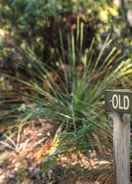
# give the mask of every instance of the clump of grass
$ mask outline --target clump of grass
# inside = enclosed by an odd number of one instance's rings
[[[90,149],[98,148],[98,150],[102,150],[105,146],[111,145],[111,134],[106,122],[103,102],[104,104],[103,93],[106,88],[112,88],[113,84],[120,80],[125,76],[126,77],[132,73],[132,65],[129,59],[125,61],[120,62],[120,52],[114,47],[106,56],[106,53],[110,47],[112,41],[108,37],[103,44],[99,53],[95,54],[96,50],[95,45],[95,40],[93,40],[89,49],[82,50],[83,36],[83,25],[78,26],[76,39],[75,41],[74,34],[68,35],[68,43],[69,43],[67,56],[68,60],[66,64],[64,56],[63,40],[60,32],[60,40],[62,52],[62,56],[56,62],[54,66],[46,64],[38,58],[30,48],[26,48],[23,53],[28,67],[22,67],[23,71],[28,74],[30,80],[15,79],[24,86],[28,90],[17,92],[17,96],[22,97],[23,101],[20,101],[12,106],[12,114],[18,122],[36,118],[43,118],[52,119],[54,122],[63,127],[62,129],[65,134],[69,135],[76,140],[78,145],[85,147],[88,140]],[[80,47],[76,48],[76,44],[79,38]],[[10,111],[8,111],[7,115],[10,115]]]
[[[4,113],[0,115],[1,120],[21,122],[21,124],[26,121],[34,119],[51,119],[59,128],[51,142],[50,141],[41,148],[35,154],[35,158],[40,161],[40,167],[42,172],[46,171],[55,164],[59,155],[72,151],[85,150],[89,151],[94,150],[104,156],[105,152],[111,151],[112,143],[112,138],[111,131],[106,121],[106,116],[104,106],[104,99],[103,94],[105,89],[112,88],[125,78],[125,79],[132,74],[132,64],[130,59],[121,61],[120,53],[116,48],[112,48],[110,52],[107,52],[112,41],[108,38],[105,41],[99,53],[96,53],[96,47],[95,40],[91,43],[91,47],[87,50],[82,50],[82,46],[80,45],[80,49],[76,48],[76,42],[73,35],[69,35],[68,38],[69,48],[67,58],[68,58],[67,62],[64,57],[63,40],[61,38],[61,43],[62,55],[59,60],[57,60],[54,66],[48,65],[39,59],[29,47],[22,51],[27,65],[21,68],[29,78],[25,80],[21,78],[14,78],[12,79],[25,89],[21,91],[14,90],[14,94],[12,94],[18,98],[13,98],[10,95],[8,98],[2,99],[1,103]],[[5,142],[0,142],[15,152],[21,151],[25,152],[28,142],[20,143],[20,134],[18,133],[16,142],[8,137]],[[95,180],[101,180],[104,182],[107,176],[111,174],[111,168],[104,168],[105,175],[101,175],[99,171],[94,171],[94,175],[89,173],[89,177],[95,177]],[[80,43],[82,43],[83,35],[80,31],[78,39],[81,39]],[[18,179],[21,180],[21,176],[18,171]]]

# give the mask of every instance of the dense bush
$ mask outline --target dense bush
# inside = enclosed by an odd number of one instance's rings
[[[71,34],[72,31],[75,36],[77,28],[77,24],[78,18],[83,23],[85,28],[84,31],[85,32],[84,37],[84,48],[88,48],[94,36],[100,41],[100,48],[102,44],[102,39],[104,40],[108,36],[109,32],[115,40],[116,39],[114,44],[122,49],[125,47],[128,50],[124,53],[127,55],[129,51],[128,42],[128,38],[125,44],[123,44],[125,39],[121,40],[122,34],[122,24],[124,25],[122,18],[119,13],[119,9],[108,1],[104,0],[97,1],[87,0],[88,1],[81,0],[76,2],[71,0],[67,1],[45,0],[41,0],[37,1],[33,0],[7,0],[1,2],[0,9],[1,25],[8,33],[8,37],[4,46],[4,56],[5,60],[19,60],[14,58],[14,56],[18,51],[14,49],[18,47],[26,48],[27,46],[31,47],[37,55],[42,60],[49,62],[54,62],[54,58],[61,54],[60,49],[60,31],[61,33],[65,44],[65,48],[67,52],[67,34]],[[7,48],[5,52],[5,47]]]

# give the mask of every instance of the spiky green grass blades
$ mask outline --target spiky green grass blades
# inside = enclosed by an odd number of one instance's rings
[[[108,38],[106,39],[99,52],[98,51],[96,43],[94,39],[89,49],[83,50],[82,47],[83,37],[82,32],[83,26],[80,26],[79,36],[75,39],[73,34],[68,35],[68,45],[67,57],[65,58],[63,39],[60,32],[60,39],[62,54],[55,63],[54,66],[46,64],[36,57],[35,53],[29,48],[23,51],[26,64],[23,68],[24,72],[29,76],[28,79],[24,80],[20,78],[15,79],[23,86],[23,90],[19,94],[24,100],[17,106],[15,108],[12,106],[13,111],[15,111],[17,121],[23,121],[36,118],[43,118],[52,119],[56,123],[63,126],[63,131],[69,133],[69,132],[75,135],[81,134],[78,132],[83,132],[83,136],[88,140],[91,147],[101,147],[111,145],[111,136],[110,131],[107,125],[104,111],[105,111],[103,104],[103,93],[105,89],[113,87],[116,82],[131,74],[132,68],[132,64],[130,60],[125,61],[121,61],[120,52],[115,48],[110,49],[112,41]],[[78,42],[78,38],[80,46],[79,47],[75,44]],[[101,145],[103,140],[103,146]]]

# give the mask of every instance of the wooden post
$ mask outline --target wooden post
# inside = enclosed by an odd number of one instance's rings
[[[117,89],[115,90],[106,90],[105,93],[105,101],[106,109],[109,114],[110,118],[112,118],[113,124],[113,147],[114,173],[115,177],[114,180],[114,184],[130,184],[130,116],[132,112],[132,91],[125,89]]]
[[[119,114],[115,113],[112,114],[113,124],[113,149],[114,159],[115,165],[114,165],[116,181],[116,184],[130,184],[130,115],[126,114],[125,114],[121,117]]]

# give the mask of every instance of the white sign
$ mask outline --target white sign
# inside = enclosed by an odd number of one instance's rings
[[[130,101],[129,96],[125,95],[122,97],[121,96],[121,95],[114,94],[112,97],[112,101],[111,99],[113,109],[127,110],[130,108]]]
[[[123,113],[130,113],[128,114],[132,113],[132,92],[129,90],[125,90],[121,89],[123,90],[109,90],[105,91],[105,95],[106,99],[105,97],[106,110],[109,112],[114,112],[112,111]]]

